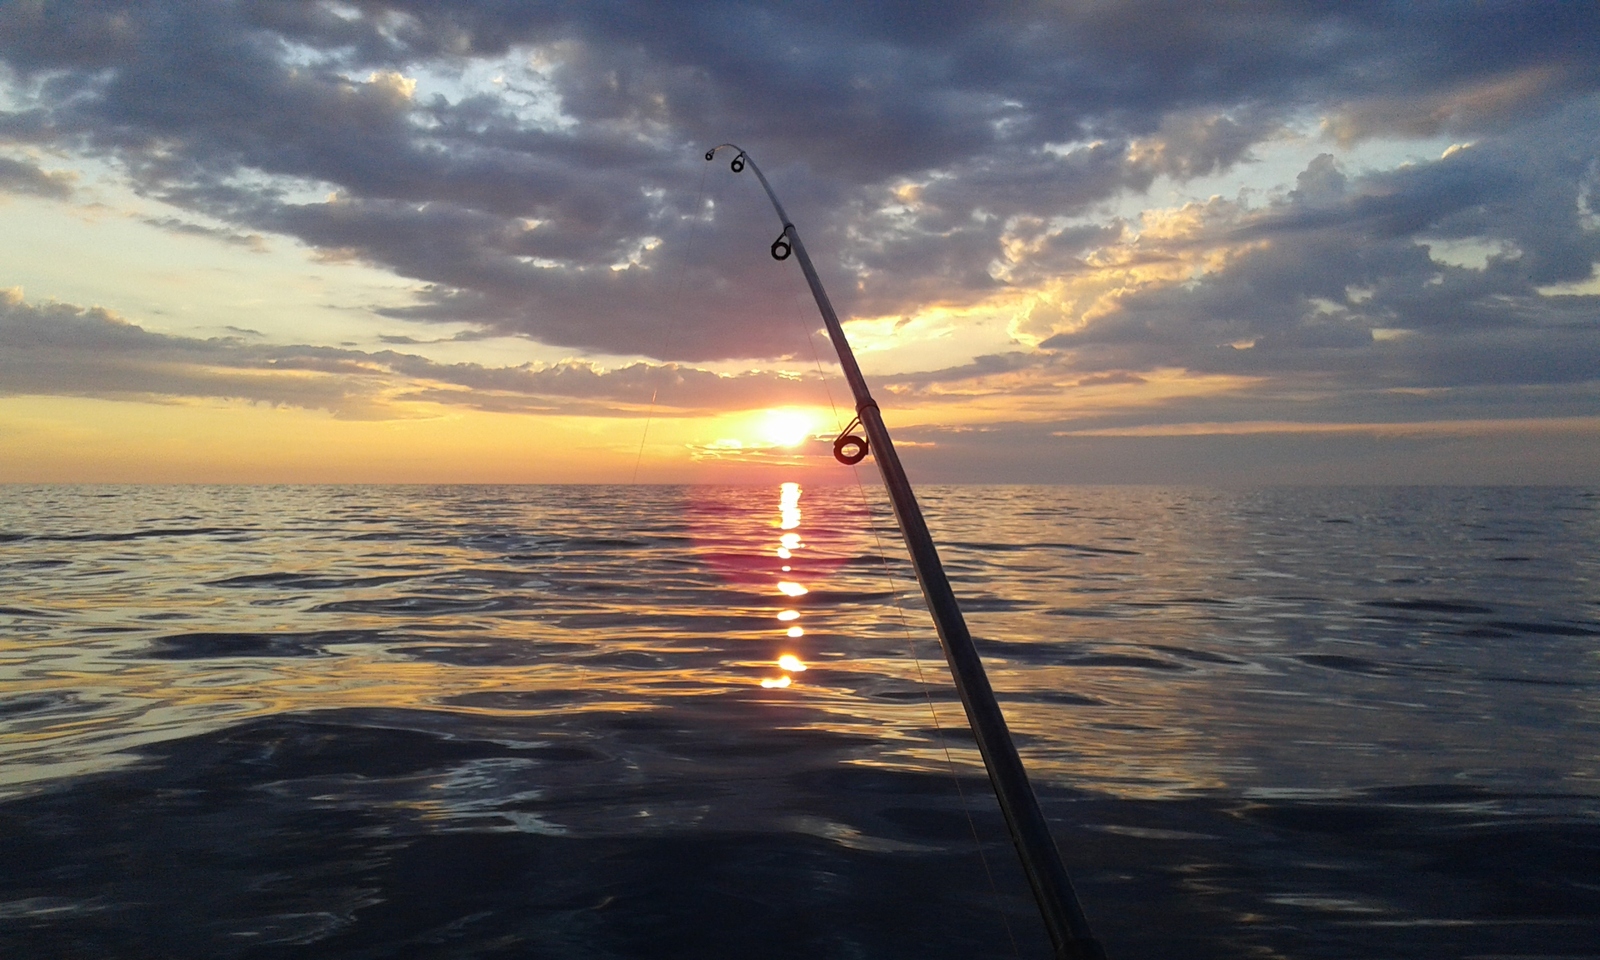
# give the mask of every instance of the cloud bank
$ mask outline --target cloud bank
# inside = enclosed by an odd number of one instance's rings
[[[0,292],[0,396],[53,395],[161,403],[198,399],[238,400],[326,411],[345,419],[384,419],[409,416],[406,404],[423,403],[490,411],[601,416],[687,416],[811,399],[805,380],[760,372],[726,375],[677,364],[635,364],[610,370],[585,362],[495,368],[473,363],[444,364],[413,354],[304,345],[265,345],[246,337],[191,338],[152,332],[104,310],[57,303],[31,304],[14,288]]]

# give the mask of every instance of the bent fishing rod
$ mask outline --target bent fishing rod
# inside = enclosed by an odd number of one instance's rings
[[[770,249],[775,261],[797,257],[855,400],[856,417],[834,441],[834,457],[847,464],[858,463],[870,451],[878,465],[944,653],[1006,823],[1050,937],[1057,960],[1105,960],[1103,948],[1093,936],[1034,793],[907,478],[876,403],[872,398],[837,316],[796,229],[764,175],[746,150],[727,142],[704,154],[709,163],[723,147],[737,151],[730,168],[736,174],[749,166],[764,189],[783,227]],[[850,433],[858,423],[867,436],[863,439]]]

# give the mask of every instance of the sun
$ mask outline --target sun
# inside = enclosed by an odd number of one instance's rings
[[[786,447],[794,447],[806,441],[816,432],[818,417],[813,411],[796,408],[775,408],[765,411],[760,429],[762,439],[775,445]]]

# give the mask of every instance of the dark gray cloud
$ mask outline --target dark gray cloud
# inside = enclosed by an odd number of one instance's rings
[[[236,338],[197,339],[162,335],[123,321],[101,308],[85,309],[57,302],[31,306],[15,291],[0,291],[0,393],[7,395],[83,396],[163,402],[183,397],[226,398],[327,409],[352,418],[377,414],[380,382],[350,354],[326,348],[262,350]],[[287,376],[290,371],[319,372],[330,376]]]
[[[815,401],[815,383],[761,372],[729,376],[678,364],[650,365],[639,363],[607,371],[579,361],[547,366],[489,367],[472,363],[445,364],[411,354],[319,346],[262,344],[255,336],[200,339],[152,332],[103,310],[58,303],[30,304],[15,290],[0,292],[0,395],[77,396],[165,403],[184,398],[221,398],[325,410],[347,419],[384,419],[414,415],[400,404],[412,400],[485,410],[620,416],[686,416],[723,410]]]
[[[1600,380],[1600,296],[1559,293],[1548,288],[1588,281],[1600,256],[1600,229],[1588,201],[1595,177],[1595,97],[1520,129],[1522,136],[1456,150],[1436,162],[1387,171],[1347,174],[1327,154],[1310,163],[1286,198],[1263,207],[1218,217],[1187,244],[1241,246],[1229,263],[1194,282],[1131,291],[1091,322],[1043,341],[1047,349],[1065,351],[1081,369],[1150,369],[1156,367],[1283,378],[1330,377],[1350,387],[1431,388],[1500,383],[1536,385]]]
[[[148,218],[142,221],[148,225],[179,234],[206,238],[230,245],[243,247],[258,252],[265,252],[266,246],[264,238],[258,234],[241,234],[228,230],[205,226],[170,217]]]
[[[1591,484],[1600,445],[1591,429],[1510,424],[1504,428],[1468,432],[1383,427],[1322,432],[1295,428],[1257,432],[1203,432],[1156,435],[1061,435],[1049,424],[998,424],[984,430],[926,430],[902,431],[922,444],[905,452],[906,466],[914,482],[1103,484],[1120,483],[1201,485],[1328,484]]]
[[[1286,125],[1319,115],[1342,144],[1386,136],[1446,135],[1479,142],[1472,149],[1409,169],[1343,172],[1314,164],[1291,196],[1220,222],[1188,243],[1253,246],[1195,285],[1157,284],[1135,290],[1085,327],[1063,318],[1051,348],[1070,351],[1085,374],[1162,366],[1274,373],[1390,362],[1394,380],[1491,380],[1488,368],[1429,374],[1428,357],[1469,364],[1513,341],[1530,379],[1563,379],[1557,353],[1585,344],[1594,304],[1546,296],[1539,287],[1586,278],[1600,254],[1582,199],[1593,194],[1600,125],[1600,6],[1568,2],[1392,3],[981,2],[940,8],[903,2],[485,4],[442,0],[53,2],[14,0],[0,8],[0,50],[15,102],[0,118],[0,140],[111,159],[139,190],[226,225],[226,238],[275,233],[421,281],[426,292],[393,316],[471,324],[571,348],[689,360],[791,354],[785,325],[764,322],[776,285],[794,282],[764,252],[775,226],[750,180],[711,170],[714,217],[699,203],[704,146],[734,138],[756,151],[784,193],[844,311],[883,314],[966,302],[1083,273],[1087,256],[1115,241],[1120,225],[1058,226],[1166,176],[1182,180],[1234,168]],[[560,122],[542,122],[519,73],[497,88],[410,88],[404,76],[448,77],[482,61],[538,55]],[[1481,270],[1430,261],[1428,243],[1473,242],[1494,249]],[[0,186],[64,196],[65,185],[33,167],[2,162]],[[992,268],[1008,241],[1033,238],[1032,252],[1006,272]],[[1411,341],[1373,341],[1372,329],[1414,330]]]
[[[72,195],[72,175],[59,172],[48,172],[33,164],[0,156],[0,193],[10,192],[32,194],[57,199],[64,199]]]

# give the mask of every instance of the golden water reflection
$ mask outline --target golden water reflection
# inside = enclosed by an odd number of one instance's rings
[[[803,540],[798,531],[803,519],[800,503],[802,488],[798,482],[783,482],[779,491],[779,529],[785,532],[780,535],[774,554],[781,560],[790,561],[795,559],[795,552],[803,547]],[[760,681],[762,687],[769,689],[790,687],[793,682],[792,674],[804,671],[807,666],[793,654],[786,653],[777,658],[776,666],[785,673],[776,678],[768,677]],[[777,592],[788,598],[797,598],[809,594],[809,589],[794,579],[779,579],[776,584]],[[779,622],[791,622],[800,619],[799,611],[788,607],[776,615]],[[786,628],[784,635],[790,641],[805,636],[805,629],[797,623]],[[780,573],[785,576],[794,574],[794,564],[785,562],[780,568]]]

